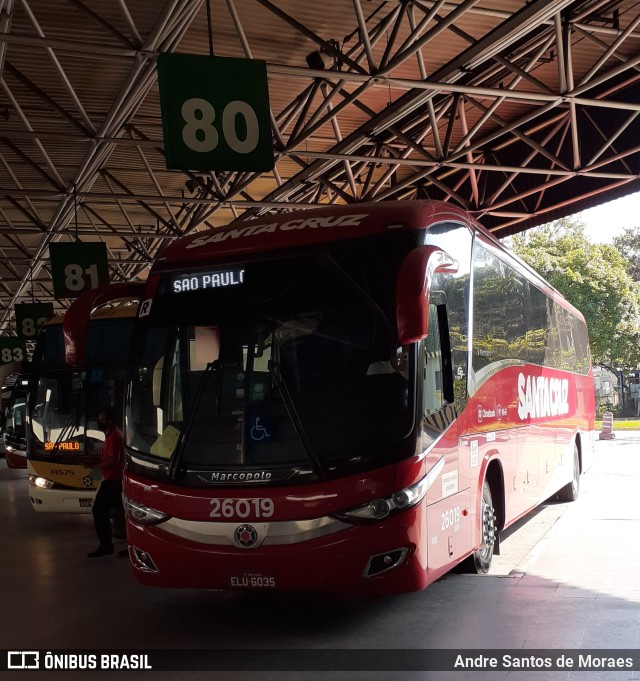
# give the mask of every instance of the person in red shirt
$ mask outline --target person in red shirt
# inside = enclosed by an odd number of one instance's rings
[[[110,516],[111,510],[116,509],[124,516],[124,510],[122,504],[122,482],[124,467],[124,448],[122,435],[115,426],[115,418],[112,410],[102,410],[98,416],[98,428],[105,433],[105,438],[100,462],[93,467],[101,469],[103,478],[95,498],[92,510],[96,532],[99,542],[98,549],[88,554],[89,559],[114,554]]]

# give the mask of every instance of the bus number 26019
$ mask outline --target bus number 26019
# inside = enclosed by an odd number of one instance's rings
[[[274,512],[274,503],[272,499],[266,498],[232,499],[228,498],[224,499],[215,498],[210,500],[211,507],[210,518],[223,518],[227,519],[236,518],[246,518],[252,515],[256,518],[268,518],[272,516]]]
[[[461,514],[459,505],[448,511],[441,513],[441,532],[452,527],[459,524]]]

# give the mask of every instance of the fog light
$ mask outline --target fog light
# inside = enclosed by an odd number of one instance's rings
[[[375,555],[370,558],[364,571],[364,576],[369,577],[380,574],[395,568],[402,564],[408,552],[407,548],[403,547],[398,549]]]
[[[132,549],[134,558],[139,568],[144,571],[158,573],[159,571],[148,552],[142,550],[135,546],[133,546]]]

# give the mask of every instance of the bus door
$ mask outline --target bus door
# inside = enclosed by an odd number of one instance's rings
[[[429,455],[435,459],[445,456],[445,463],[441,476],[427,495],[428,555],[429,570],[438,570],[458,559],[467,551],[471,541],[471,528],[470,515],[463,512],[469,509],[470,495],[468,450],[458,445],[458,427],[454,389],[454,372],[449,324],[449,313],[445,291],[432,289],[429,308],[429,335],[421,342],[420,363],[422,374],[422,442],[428,445],[431,440],[435,443]]]

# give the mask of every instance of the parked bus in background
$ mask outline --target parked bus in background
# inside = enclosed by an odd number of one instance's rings
[[[15,375],[15,379],[9,393],[6,404],[3,400],[3,407],[5,411],[4,451],[7,467],[14,469],[27,469],[26,436],[26,417],[28,393],[28,379],[25,374]]]
[[[138,579],[148,585],[226,589],[290,589],[382,593],[422,589],[460,562],[479,572],[488,571],[502,531],[553,494],[572,501],[578,494],[581,471],[590,463],[594,439],[594,390],[586,326],[582,315],[533,271],[459,208],[440,202],[388,202],[267,216],[179,239],[159,254],[146,283],[138,285],[140,303],[135,330],[126,405],[124,496],[130,556]],[[70,361],[81,359],[83,319],[109,292],[101,288],[78,299],[64,319]]]
[[[4,434],[6,426],[7,408],[14,386],[20,375],[18,371],[13,371],[11,366],[7,367],[7,365],[0,367],[0,375],[2,379],[0,383],[0,432],[4,438]]]
[[[43,325],[38,335],[32,363],[27,430],[29,482],[29,495],[35,511],[84,513],[90,511],[100,480],[99,471],[91,468],[90,463],[99,461],[104,435],[97,427],[98,413],[103,409],[113,409],[120,422],[122,413],[126,376],[126,371],[136,307],[132,305],[101,309],[88,321],[87,350],[82,367],[70,367],[65,363],[62,318],[54,318]]]

